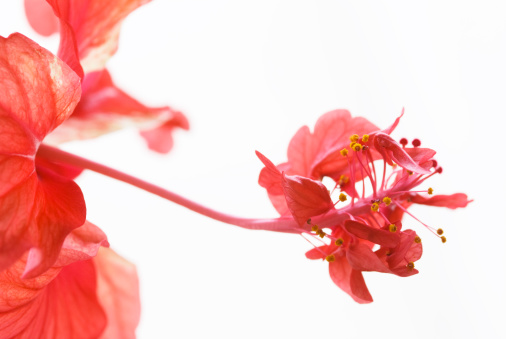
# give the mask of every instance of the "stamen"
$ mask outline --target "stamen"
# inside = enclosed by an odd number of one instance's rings
[[[389,227],[389,231],[393,233],[395,233],[397,230],[397,228],[395,224],[390,224]]]
[[[316,225],[313,225],[311,229],[313,232],[317,232],[319,229],[320,228]]]
[[[348,152],[349,151],[345,148],[341,150],[340,153],[342,156],[347,156]]]
[[[335,256],[332,254],[328,255],[326,258],[326,262],[327,260],[330,264],[330,262],[334,262],[335,260]]]
[[[340,193],[339,198],[340,201],[343,202],[347,200],[347,198],[346,194],[342,193]]]
[[[383,203],[384,202],[386,206],[389,206],[390,205],[392,201],[391,198],[387,197],[384,197],[383,199]]]
[[[431,188],[429,188],[427,192],[430,196],[431,195],[433,194],[433,189]]]
[[[356,142],[359,140],[359,136],[357,134],[353,134],[349,139],[351,140],[349,141]]]
[[[444,232],[442,228],[438,228],[440,229],[437,229],[437,233],[438,235],[442,235]]]
[[[407,268],[411,270],[415,268],[413,267],[415,267],[413,262],[412,261],[408,262],[407,267]]]
[[[446,243],[447,240],[445,236],[442,236],[441,239],[442,243]]]
[[[362,138],[362,142],[366,143],[367,142],[369,141],[369,135],[365,134],[364,134]]]
[[[343,245],[344,241],[342,238],[339,238],[335,240],[335,245],[338,246],[338,247]]]
[[[416,236],[414,240],[415,243],[421,243],[421,238],[418,236]]]
[[[375,202],[375,204],[374,202],[371,206],[371,210],[375,212],[377,212],[379,209],[379,204]]]

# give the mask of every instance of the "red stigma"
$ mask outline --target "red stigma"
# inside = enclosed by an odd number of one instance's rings
[[[408,140],[405,138],[401,138],[403,139],[399,139],[401,140],[399,141],[402,146],[404,147],[408,144]]]
[[[414,147],[419,147],[421,145],[421,141],[418,139],[413,139],[412,144]]]

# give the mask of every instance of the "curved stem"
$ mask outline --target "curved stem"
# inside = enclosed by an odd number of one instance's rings
[[[300,233],[300,228],[291,217],[266,219],[242,218],[219,212],[188,199],[175,193],[120,171],[64,151],[48,145],[41,144],[38,151],[37,155],[48,159],[55,162],[58,162],[93,171],[129,184],[173,202],[202,215],[219,221],[248,229],[257,230],[265,230],[289,233]]]

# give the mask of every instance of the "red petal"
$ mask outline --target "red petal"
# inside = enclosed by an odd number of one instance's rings
[[[44,0],[24,0],[25,10],[27,18],[29,23],[36,32],[44,36],[49,36],[59,31],[59,23],[50,5]]]
[[[81,261],[76,262],[61,269],[53,268],[33,279],[20,279],[25,264],[24,260],[20,260],[15,264],[0,274],[0,338],[38,338],[42,335],[46,338],[97,338],[103,331],[106,325],[106,319],[105,314],[97,299],[96,292],[96,274],[94,266],[91,260]]]
[[[323,259],[327,256],[323,253],[325,253],[325,248],[328,246],[322,246],[320,247],[311,249],[305,253],[306,257],[307,258],[311,260]]]
[[[74,167],[74,166],[62,163],[57,163],[50,160],[46,158],[39,153],[37,153],[36,159],[36,167],[39,168],[43,167],[50,170],[55,173],[66,178],[70,179],[74,179],[78,176],[84,171],[82,168]]]
[[[282,182],[282,178],[281,171],[266,157],[262,153],[255,151],[257,157],[261,160],[265,167],[261,170],[258,182],[260,186],[266,188],[269,194],[278,195],[283,195],[283,189],[281,184]]]
[[[282,185],[288,207],[293,217],[299,225],[303,225],[309,218],[326,212],[333,208],[333,204],[327,189],[321,182],[312,180],[301,176],[291,176],[283,175],[283,180]]]
[[[9,94],[0,96],[0,183],[0,269],[4,269],[13,263],[27,249],[34,247],[27,272],[31,270],[30,274],[41,273],[52,265],[56,259],[64,239],[71,230],[83,224],[85,219],[85,208],[83,196],[76,184],[42,168],[35,170],[34,158],[37,148],[44,137],[70,115],[80,97],[80,81],[76,74],[62,62],[46,50],[20,34],[14,34],[6,39],[0,37],[0,92]]]
[[[97,256],[100,247],[105,246],[109,246],[105,233],[99,228],[90,222],[86,221],[84,225],[74,230],[65,238],[60,255],[54,266],[57,267],[65,266],[77,261],[87,260]]]
[[[362,239],[364,239],[383,246],[390,247],[396,247],[399,242],[399,236],[397,233],[393,233],[389,231],[378,229],[373,228],[365,224],[356,221],[348,220],[345,223],[345,227],[347,231]]]
[[[335,261],[329,264],[329,271],[332,281],[340,288],[349,295],[357,302],[363,304],[372,302],[373,300],[368,290],[362,275],[360,271],[353,270],[344,256],[337,257]]]
[[[382,131],[382,133],[390,135],[395,129],[400,121],[404,114],[404,108],[403,108],[399,117],[397,117],[393,124],[387,128]]]
[[[374,146],[377,151],[382,154],[385,159],[388,163],[391,163],[390,158],[402,167],[413,172],[423,174],[429,174],[430,172],[417,164],[406,152],[399,143],[398,143],[388,135],[383,133],[379,133],[375,135],[374,142]]]
[[[450,195],[436,195],[432,197],[428,198],[423,197],[419,195],[417,195],[411,198],[412,202],[419,204],[427,205],[441,207],[446,207],[451,209],[462,208],[466,207],[468,203],[473,201],[468,199],[467,195],[462,193],[457,193]]]
[[[79,100],[81,92],[79,78],[64,63],[49,52],[22,35],[17,33],[7,38],[0,37],[0,90],[5,94],[0,97],[0,153],[5,154],[13,154],[34,155],[37,146],[48,133],[68,118]]]
[[[64,240],[72,230],[84,224],[86,216],[86,208],[83,195],[77,184],[70,180],[63,177],[58,176],[53,173],[42,168],[37,168],[38,186],[35,192],[35,200],[33,206],[30,210],[24,212],[32,215],[29,226],[29,228],[24,236],[29,239],[33,245],[29,255],[25,272],[25,278],[34,277],[40,274],[50,267],[54,264],[59,254]]]
[[[175,111],[171,111],[172,115],[167,121],[160,126],[150,130],[145,130],[140,132],[142,137],[146,140],[149,148],[154,151],[161,153],[168,153],[172,149],[173,145],[173,139],[172,134],[173,130],[177,128],[181,128],[185,130],[189,130],[189,123],[185,116],[181,112]]]
[[[348,169],[348,165],[346,159],[337,157],[338,163],[335,162],[336,153],[340,156],[339,151],[343,148],[349,145],[349,137],[353,134],[364,134],[378,129],[377,127],[365,119],[360,117],[352,118],[348,110],[336,110],[327,113],[320,117],[315,126],[314,132],[312,135],[307,126],[302,127],[295,135],[290,142],[288,149],[288,160],[292,169],[292,173],[318,179],[322,176],[329,175],[328,170],[335,173],[344,171]]]
[[[123,20],[135,9],[150,1],[148,0],[111,0],[107,1],[95,0],[72,1],[68,0],[47,0],[51,5],[56,15],[60,20],[61,34],[59,56],[75,69],[76,62],[81,64],[86,73],[103,69],[107,60],[117,51],[120,27]]]
[[[135,266],[121,257],[113,251],[107,248],[102,247],[97,256],[93,261],[96,267],[98,279],[97,294],[101,305],[105,311],[108,321],[107,326],[101,338],[112,338],[135,339],[135,331],[140,319],[140,306],[139,283]]]
[[[83,94],[81,100],[70,118],[61,126],[48,136],[49,142],[58,143],[79,139],[87,139],[96,137],[125,127],[136,126],[147,131],[142,135],[147,139],[150,148],[164,152],[169,150],[172,145],[171,130],[178,128],[189,129],[188,122],[182,113],[173,110],[168,107],[148,107],[139,102],[120,89],[114,84],[108,70],[87,74],[83,81]]]
[[[346,254],[348,261],[353,269],[361,271],[374,271],[386,273],[391,273],[391,272],[372,250],[366,245],[358,243],[353,245],[349,247]]]

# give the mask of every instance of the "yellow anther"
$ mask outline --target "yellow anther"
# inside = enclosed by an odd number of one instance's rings
[[[421,243],[421,238],[418,236],[416,236],[414,240],[415,243]]]
[[[444,233],[443,229],[439,228],[438,230],[437,228],[437,233],[438,235],[442,235]]]
[[[349,182],[349,177],[348,177],[345,175],[341,175],[339,181],[339,185],[341,185],[345,184]]]
[[[351,142],[349,145],[350,148],[353,149],[356,143],[357,142]]]
[[[358,143],[354,143],[354,145],[352,147],[353,150],[357,152],[362,150],[363,146],[362,145]]]
[[[323,230],[319,229],[317,232],[318,235],[322,238],[324,238],[326,234]]]
[[[349,141],[356,142],[359,140],[359,136],[357,134],[353,134],[349,139],[351,140]]]
[[[383,202],[384,202],[386,206],[390,205],[392,201],[391,198],[387,197],[385,197],[383,198]]]
[[[340,246],[343,245],[344,241],[342,238],[339,238],[335,240],[335,244],[336,246]]]
[[[335,257],[332,253],[330,256],[329,254],[326,258],[327,261],[329,262],[333,262],[335,261]]]
[[[433,189],[431,188],[428,189],[428,194],[431,195],[433,194]]]
[[[379,204],[377,203],[373,203],[371,206],[371,210],[375,212],[377,212],[379,208]]]
[[[349,151],[345,148],[341,150],[340,153],[342,156],[347,156],[348,152]]]
[[[447,240],[445,236],[442,236],[441,239],[442,243],[446,243]]]
[[[413,268],[415,267],[413,262],[411,260],[409,263],[408,261],[407,268],[411,270],[411,269],[415,269]]]
[[[369,141],[369,135],[365,134],[364,134],[362,138],[362,142],[364,142],[364,143]]]
[[[408,175],[413,175],[413,171],[408,170],[408,172],[407,170]]]
[[[397,228],[395,224],[390,224],[389,227],[389,231],[393,233],[395,233],[397,230]]]
[[[340,193],[339,198],[340,201],[343,202],[347,200],[347,198],[346,194],[342,193]]]
[[[317,232],[319,229],[320,228],[316,225],[313,225],[311,229],[313,232]]]

